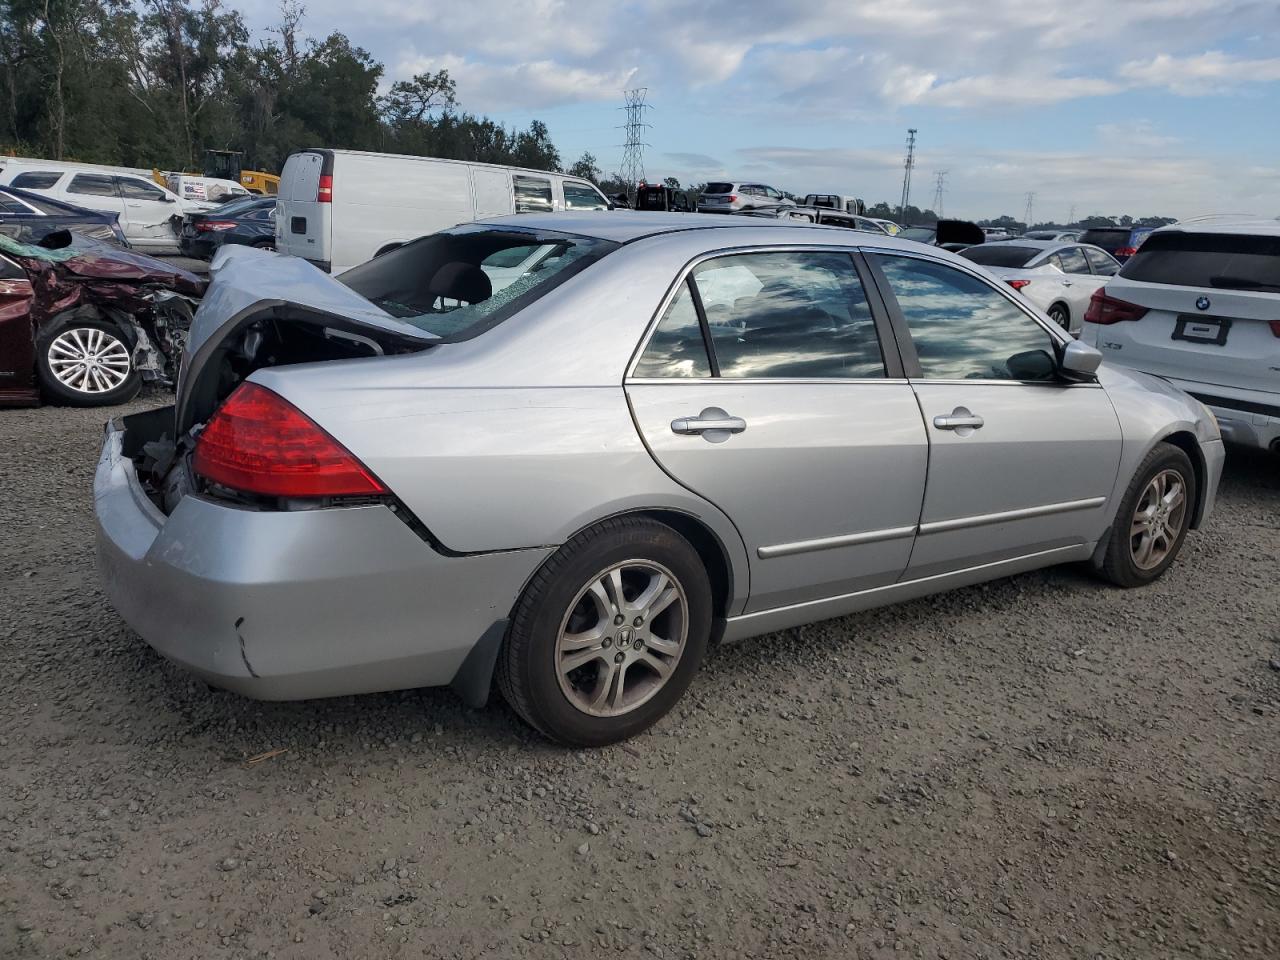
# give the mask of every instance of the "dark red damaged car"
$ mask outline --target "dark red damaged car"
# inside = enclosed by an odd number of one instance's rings
[[[0,234],[0,406],[32,406],[44,400],[68,405],[93,406],[120,403],[135,396],[145,380],[173,384],[194,305],[208,283],[193,274],[151,257],[63,233],[50,235],[37,246],[24,245]]]

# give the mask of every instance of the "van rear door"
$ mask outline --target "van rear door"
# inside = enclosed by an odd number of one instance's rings
[[[310,150],[292,154],[288,159],[281,176],[277,222],[277,247],[279,251],[306,259],[328,271],[332,260],[330,248],[334,157],[331,151]],[[321,178],[329,175],[329,194],[320,201]]]

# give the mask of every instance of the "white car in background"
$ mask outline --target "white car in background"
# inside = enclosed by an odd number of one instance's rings
[[[989,242],[960,251],[960,256],[981,265],[1016,289],[1068,332],[1078,336],[1092,296],[1120,269],[1120,263],[1100,248],[1074,243],[1019,239]]]
[[[185,201],[146,176],[109,167],[33,160],[7,160],[0,157],[0,184],[26,190],[93,211],[118,214],[120,227],[131,247],[142,250],[178,247],[179,232],[184,214],[208,211],[214,204]]]
[[[1225,440],[1280,452],[1280,219],[1222,217],[1168,226],[1154,230],[1092,301],[1081,339],[1100,348],[1107,363],[1123,365],[1162,377],[1207,405],[1217,418]]]

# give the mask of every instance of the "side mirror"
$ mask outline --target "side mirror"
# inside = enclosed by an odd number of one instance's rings
[[[1006,362],[1006,367],[1013,378],[1024,381],[1042,381],[1051,379],[1058,369],[1058,365],[1051,353],[1045,350],[1031,350],[1012,355]]]
[[[1071,340],[1064,347],[1059,367],[1064,371],[1084,376],[1094,376],[1102,361],[1103,355],[1095,347],[1077,340]]]

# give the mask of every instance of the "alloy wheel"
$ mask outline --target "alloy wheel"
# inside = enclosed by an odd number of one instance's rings
[[[1131,523],[1130,548],[1134,564],[1140,569],[1151,570],[1163,563],[1173,549],[1182,530],[1186,514],[1186,486],[1182,475],[1175,470],[1167,469],[1159,472],[1148,483],[1138,500]]]
[[[686,646],[688,631],[688,603],[683,587],[667,568],[651,561],[635,559],[614,565],[594,575],[575,597],[561,623],[556,644],[556,669],[561,691],[577,710],[596,717],[615,717],[631,712],[653,697],[674,673]]]
[[[78,327],[61,332],[49,345],[47,356],[49,367],[57,380],[69,389],[88,394],[104,394],[121,387],[129,378],[132,368],[129,350],[120,339],[108,332],[94,327]]]

